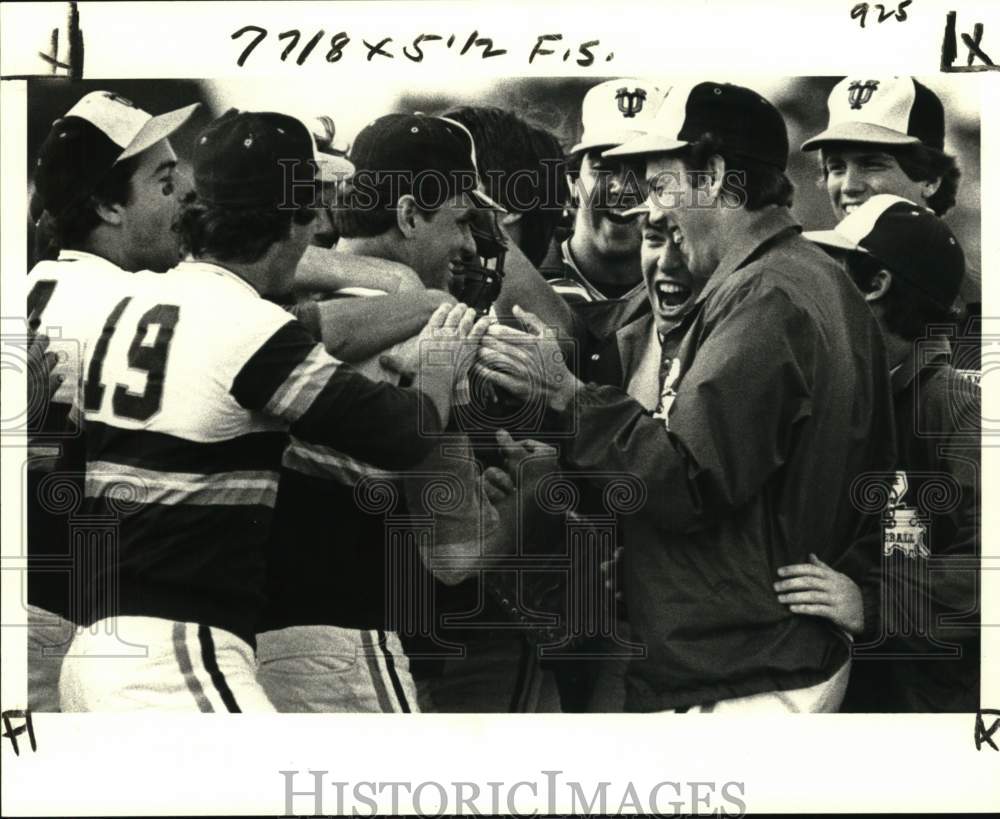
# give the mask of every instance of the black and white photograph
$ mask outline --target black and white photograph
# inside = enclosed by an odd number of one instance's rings
[[[793,34],[837,20],[812,48],[762,32],[795,6],[757,10],[757,49],[705,8],[553,6],[452,3],[69,3],[6,5],[3,16],[3,701],[4,815],[706,814],[986,811],[1000,807],[995,782],[1000,701],[991,504],[991,362],[998,360],[989,291],[997,263],[996,75],[988,53],[1000,23],[984,4],[825,4],[789,24]],[[735,25],[753,13],[720,3]],[[711,52],[684,63],[703,35]]]

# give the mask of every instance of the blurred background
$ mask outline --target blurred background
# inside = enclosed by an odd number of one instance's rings
[[[36,152],[52,122],[69,109],[84,94],[97,89],[114,90],[155,115],[200,100],[203,107],[171,141],[182,162],[189,156],[195,136],[209,121],[231,107],[249,110],[277,110],[304,118],[330,115],[336,125],[335,147],[347,149],[353,136],[369,121],[391,111],[438,113],[456,105],[493,105],[512,110],[523,118],[552,131],[566,148],[575,143],[580,131],[579,115],[582,98],[590,87],[613,77],[567,78],[554,77],[480,81],[457,78],[446,85],[365,82],[333,90],[312,82],[292,83],[286,80],[167,80],[99,81],[31,80],[28,89],[28,174],[30,180]],[[748,85],[773,102],[785,116],[792,150],[787,171],[796,187],[794,214],[807,229],[827,227],[834,223],[815,153],[803,154],[796,149],[803,141],[826,127],[826,98],[839,77],[730,77],[719,75],[711,79]],[[956,156],[963,173],[956,206],[946,218],[962,243],[970,266],[980,270],[980,84],[962,75],[917,77],[940,96],[946,110],[946,151]],[[660,80],[661,86],[670,86],[670,80]]]

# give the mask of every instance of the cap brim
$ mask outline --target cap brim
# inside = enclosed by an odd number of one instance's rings
[[[164,139],[177,130],[186,122],[200,105],[199,102],[155,117],[147,121],[123,152],[119,156],[116,163],[138,154]]]
[[[655,153],[672,152],[685,147],[690,143],[658,134],[647,133],[628,141],[616,148],[603,152],[602,156],[629,156]]]
[[[621,217],[630,217],[630,216],[646,214],[650,213],[650,206],[644,203],[644,204],[628,209],[620,214]]]
[[[592,135],[573,146],[570,150],[569,154],[576,154],[600,148],[611,149],[622,145],[643,134],[638,131],[605,132]]]
[[[921,141],[917,138],[886,127],[871,123],[859,122],[842,122],[834,125],[812,138],[802,143],[801,150],[805,151],[819,149],[824,143],[837,142],[848,142],[869,143],[893,145],[907,145],[916,144]]]
[[[496,202],[482,191],[473,189],[468,192],[470,196],[478,207],[482,208],[495,210],[501,213],[508,213],[507,209]]]
[[[866,252],[861,246],[840,234],[835,230],[825,230],[823,231],[806,231],[802,233],[802,237],[817,244],[847,251],[851,251]]]

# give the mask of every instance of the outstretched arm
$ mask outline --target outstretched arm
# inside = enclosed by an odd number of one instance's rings
[[[453,305],[456,301],[451,295],[439,290],[420,289],[420,290],[363,298],[338,298],[315,302],[309,301],[300,303],[294,312],[309,326],[315,330],[329,353],[340,360],[355,364],[363,361],[419,333],[436,309],[443,304]],[[308,321],[303,313],[314,313],[314,317]]]
[[[363,287],[390,293],[421,289],[423,285],[415,272],[406,265],[384,259],[345,253],[332,249],[309,246],[296,269],[295,286],[300,293],[322,292],[331,293],[350,287]]]

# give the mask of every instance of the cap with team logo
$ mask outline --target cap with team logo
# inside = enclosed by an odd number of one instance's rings
[[[872,197],[847,216],[832,230],[803,233],[807,239],[828,247],[867,254],[876,259],[892,273],[907,281],[940,306],[947,308],[955,302],[965,272],[964,253],[958,241],[946,223],[929,210],[901,197],[887,194],[880,194]]]
[[[312,208],[319,202],[320,175],[315,156],[314,138],[301,120],[284,114],[272,112],[243,112],[231,109],[206,127],[196,140],[192,162],[196,194],[206,203],[234,208],[268,207],[289,208]]]
[[[892,145],[907,145],[920,143],[943,151],[945,130],[943,105],[938,97],[929,89],[910,77],[886,77],[874,79],[847,77],[834,86],[828,99],[829,121],[826,130],[804,142],[801,147],[803,151],[814,150],[829,142],[856,142]]]
[[[46,210],[55,216],[90,195],[115,164],[140,153],[166,138],[184,124],[198,107],[197,103],[155,117],[121,96],[107,91],[95,91],[83,97],[61,118],[55,121],[39,152],[35,174],[35,185]]]
[[[366,125],[356,137],[347,156],[356,168],[354,183],[356,189],[375,194],[378,206],[396,206],[396,194],[409,193],[423,206],[432,209],[439,207],[451,196],[467,193],[478,206],[507,212],[481,190],[473,137],[466,127],[452,119],[419,113],[409,114],[396,113],[382,116]]]
[[[604,152],[604,156],[623,156],[670,152],[681,149],[709,133],[721,140],[723,149],[733,154],[785,169],[788,155],[788,136],[783,116],[771,103],[755,91],[738,85],[706,81],[691,85],[673,86],[644,134],[636,137],[617,148]]]
[[[665,92],[656,85],[643,80],[626,78],[604,82],[590,89],[584,97],[581,115],[583,130],[580,140],[569,152],[575,154],[598,148],[617,146],[645,132],[663,101]]]

